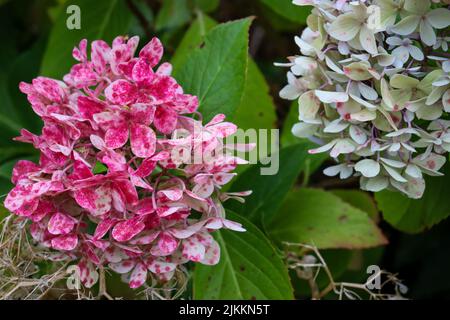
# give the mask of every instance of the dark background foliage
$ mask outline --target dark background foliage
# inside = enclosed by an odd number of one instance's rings
[[[150,0],[146,1],[132,0],[117,0],[129,21],[128,35],[138,34],[144,40],[156,35],[161,38],[166,48],[165,59],[171,59],[191,22],[195,20],[201,10],[215,20],[221,22],[252,16],[256,17],[250,29],[249,52],[267,81],[274,104],[276,117],[270,118],[274,127],[281,128],[286,145],[296,138],[290,137],[290,128],[296,117],[290,103],[278,97],[278,93],[286,81],[286,69],[272,66],[274,61],[284,61],[286,56],[298,54],[298,49],[293,40],[295,35],[299,35],[305,23],[309,8],[298,8],[290,5],[290,1],[250,0]],[[17,90],[19,81],[29,81],[43,71],[58,74],[46,65],[46,61],[67,56],[67,50],[77,44],[68,39],[52,39],[52,28],[65,8],[65,0],[0,0],[0,36],[1,40],[0,63],[0,191],[3,196],[11,187],[9,179],[12,166],[18,158],[36,159],[36,155],[30,147],[11,142],[11,138],[17,135],[20,128],[24,127],[38,133],[41,123],[33,114],[24,95]],[[382,221],[380,226],[390,243],[382,248],[365,250],[363,255],[371,257],[368,260],[398,275],[410,289],[408,298],[450,298],[450,224],[447,220],[427,231],[434,223],[423,222],[420,215],[418,221],[421,227],[412,229],[407,226]],[[323,165],[320,160],[300,176],[295,184],[332,190],[338,189],[353,190],[359,189],[357,181],[352,179],[343,181],[325,177],[317,167]],[[338,278],[347,281],[364,279],[364,269],[352,268],[358,255],[341,254],[340,249],[325,250],[331,266],[341,270]],[[302,286],[294,281],[298,298],[304,297]],[[51,58],[46,50],[49,41],[53,44]],[[367,201],[378,211],[372,194]],[[406,234],[397,230],[408,231],[425,231],[418,234]],[[421,210],[425,209],[432,205],[432,201],[425,203]],[[443,207],[443,217],[448,215],[447,205]],[[90,1],[94,11],[97,1]],[[449,192],[444,187],[440,197]],[[70,65],[74,60],[61,62]],[[386,220],[391,221],[386,210]]]

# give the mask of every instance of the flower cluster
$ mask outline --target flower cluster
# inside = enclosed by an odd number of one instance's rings
[[[212,265],[219,263],[220,247],[210,233],[215,230],[225,228],[237,231],[245,231],[240,224],[226,219],[222,202],[231,198],[240,200],[251,192],[226,193],[219,189],[236,175],[232,171],[244,160],[234,156],[232,146],[224,144],[224,138],[233,134],[237,129],[235,125],[224,121],[224,115],[218,115],[204,126],[199,118],[197,97],[184,93],[182,88],[171,75],[171,64],[163,63],[156,68],[163,54],[163,46],[156,37],[140,50],[138,57],[134,57],[139,38],[117,37],[110,47],[104,40],[92,41],[90,59],[87,54],[87,41],[83,39],[73,51],[73,56],[78,62],[61,81],[43,77],[35,78],[31,84],[21,82],[20,90],[26,94],[33,109],[45,123],[40,136],[23,129],[17,140],[31,144],[40,151],[39,164],[20,160],[13,170],[12,181],[15,185],[5,200],[5,207],[22,218],[30,221],[29,232],[42,249],[39,254],[43,257],[55,261],[68,260],[78,264],[81,281],[88,288],[97,282],[100,268],[108,268],[120,274],[132,289],[144,284],[150,271],[152,278],[162,281],[170,280],[179,266],[189,261]],[[187,156],[195,155],[198,161],[185,161]]]
[[[293,0],[295,5],[310,5],[314,7],[307,19],[307,27],[295,41],[300,49],[301,55],[289,57],[289,62],[276,64],[291,68],[287,75],[288,83],[280,92],[280,97],[291,100],[299,99],[299,121],[292,129],[293,134],[299,137],[308,137],[322,145],[309,153],[329,152],[338,164],[325,169],[324,174],[331,176],[339,175],[342,180],[353,175],[360,176],[361,189],[377,192],[386,188],[399,190],[412,198],[421,198],[425,188],[424,175],[441,175],[440,171],[446,160],[446,154],[450,149],[450,121],[446,120],[450,107],[450,60],[447,52],[449,39],[450,11],[445,5],[449,1],[409,0],[375,0],[345,1]]]

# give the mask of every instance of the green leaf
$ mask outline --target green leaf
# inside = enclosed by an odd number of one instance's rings
[[[123,0],[79,0],[77,1],[67,1],[63,9],[60,13],[51,31],[46,51],[44,55],[41,67],[41,74],[50,77],[59,78],[69,72],[71,66],[75,61],[72,57],[72,51],[73,47],[78,45],[79,41],[84,38],[91,40],[102,39],[110,43],[116,36],[126,34],[129,28],[131,21],[131,14]],[[71,4],[79,5],[81,13],[81,29],[69,30],[66,25],[66,21],[69,16],[66,12],[66,8]]]
[[[240,174],[231,186],[230,190],[235,191],[252,190],[253,192],[246,200],[245,204],[230,202],[229,207],[233,210],[251,220],[252,222],[261,227],[267,225],[278,210],[295,181],[300,173],[304,168],[305,160],[308,155],[307,150],[304,145],[293,145],[286,148],[281,149],[281,152],[272,154],[272,166],[279,158],[278,172],[274,175],[261,175],[261,168],[271,166],[260,163],[252,166],[244,172]]]
[[[378,216],[378,210],[376,204],[374,200],[369,193],[359,190],[337,189],[329,191],[340,198],[344,201],[356,208],[360,209],[368,214],[370,218],[377,222],[379,217]]]
[[[298,6],[293,4],[291,0],[260,0],[263,4],[282,17],[296,23],[306,24],[306,19],[312,10],[312,6]]]
[[[256,129],[273,128],[277,118],[276,119],[275,107],[271,96],[269,92],[269,88],[263,75],[256,64],[252,59],[249,59],[248,65],[247,78],[243,98],[232,119],[233,122],[240,128],[247,129],[252,128]]]
[[[93,169],[93,173],[95,174],[99,174],[104,173],[108,171],[108,168],[102,163],[98,161],[95,164],[94,168]]]
[[[228,211],[227,218],[241,223],[248,231],[242,233],[226,230],[221,230],[213,233],[221,248],[221,258],[219,263],[214,266],[196,265],[194,276],[194,299],[293,299],[293,292],[286,267],[278,253],[261,231],[248,221],[236,214]]]
[[[246,83],[242,100],[231,120],[240,128],[247,129],[252,128],[256,129],[269,128],[273,128],[276,120],[275,106],[269,92],[269,88],[263,75],[254,61],[249,57]],[[200,46],[205,36],[217,23],[208,16],[200,13],[197,19],[193,22],[180,43],[171,61],[175,70],[180,68],[187,60],[192,51]]]
[[[155,27],[158,32],[165,29],[172,29],[180,27],[189,22],[191,15],[187,1],[188,0],[166,0],[162,2],[162,6],[156,18],[156,22]]]
[[[199,48],[205,37],[208,32],[217,25],[217,22],[208,16],[201,13],[199,13],[198,17],[194,20],[189,28],[186,33],[185,33],[174,54],[172,57],[171,62],[175,71],[179,70],[185,64],[188,59],[190,54],[196,49]]]
[[[411,199],[398,192],[390,191],[382,191],[375,194],[375,198],[379,208],[382,213],[385,220],[395,228],[404,232],[413,233],[418,233],[430,228],[450,215],[450,201],[446,198],[448,193],[448,187],[450,183],[450,164],[447,162],[443,170],[444,176],[440,177],[426,177],[426,188],[422,199]]]
[[[249,159],[259,159],[262,150],[265,149],[266,154],[271,154],[272,143],[278,143],[278,140],[273,139],[269,130],[267,130],[267,139],[260,139],[259,134],[263,133],[255,130],[266,129],[272,129],[275,125],[277,117],[275,111],[275,107],[272,98],[269,93],[269,88],[264,77],[255,62],[249,57],[247,76],[243,98],[241,103],[234,114],[231,120],[234,123],[241,129],[246,130],[251,129],[246,133],[248,137],[248,143],[256,143],[256,147],[245,155]],[[235,172],[239,174],[249,168],[251,164],[238,166]],[[252,133],[256,133],[254,136]]]
[[[275,107],[269,92],[269,88],[264,77],[253,60],[249,57],[246,82],[242,100],[240,104],[237,108],[233,116],[230,120],[236,124],[240,129],[268,129],[273,128],[276,120]],[[218,24],[215,21],[206,15],[200,13],[197,19],[193,22],[180,43],[171,61],[175,70],[181,67],[187,60],[190,54],[195,48],[199,47],[208,31]],[[252,151],[257,158],[261,145],[258,140],[251,138],[248,142],[257,143],[258,147]],[[236,172],[241,172],[247,169],[247,165],[239,166]],[[267,149],[270,153],[270,144]]]
[[[246,75],[247,63],[248,32],[251,22],[251,18],[247,18],[218,25],[214,28],[206,35],[203,46],[192,51],[188,56],[189,63],[184,63],[178,68],[174,70],[174,76],[187,92],[198,96],[200,105],[198,110],[204,114],[205,121],[210,120],[213,116],[219,113],[223,113],[228,116],[231,116],[239,105],[241,101],[244,89]]]
[[[291,192],[282,207],[276,215],[267,229],[270,236],[274,239],[280,242],[306,243],[314,245],[321,249],[341,248],[352,249],[367,248],[385,244],[388,242],[371,218],[364,212],[350,205],[331,193],[318,189],[301,189]]]

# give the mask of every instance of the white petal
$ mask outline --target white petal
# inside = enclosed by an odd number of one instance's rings
[[[416,60],[421,61],[424,59],[424,55],[422,51],[417,47],[413,45],[409,45],[411,46],[408,46],[409,53],[410,53],[412,57]]]
[[[356,148],[354,144],[350,139],[339,139],[333,148],[330,153],[330,156],[334,158],[338,157],[341,154],[345,154],[352,153]]]
[[[432,27],[428,21],[426,20],[421,20],[420,25],[420,37],[423,43],[424,42],[426,45],[430,46],[434,45],[436,41],[436,36],[434,31]]]
[[[325,56],[325,60],[328,67],[332,70],[339,74],[344,74],[343,70],[331,59],[327,56]]]
[[[316,116],[321,104],[319,100],[315,97],[314,92],[315,91],[309,91],[304,93],[300,96],[298,100],[299,106],[299,119],[305,121],[310,121],[315,120]]]
[[[393,37],[389,37],[386,39],[386,43],[393,46],[398,46],[402,45],[402,40],[401,38],[396,36],[391,36]]]
[[[389,159],[381,157],[380,160],[391,167],[398,168],[402,168],[406,166],[406,164],[400,161],[395,160],[391,159]]]
[[[338,165],[330,166],[323,170],[323,173],[327,176],[335,176],[340,173],[341,170],[343,166],[344,165],[340,164]]]
[[[402,46],[400,46],[396,48],[390,53],[394,56],[402,63],[402,65],[408,60],[409,56],[409,51],[406,47]]]
[[[450,112],[450,89],[448,89],[443,96],[442,101],[444,108],[444,109],[446,112]]]
[[[377,51],[376,39],[375,41],[374,31],[370,30],[367,26],[363,26],[360,31],[359,38],[361,44],[364,49],[371,54],[375,54],[379,51]]]
[[[421,198],[425,189],[425,180],[420,178],[419,179],[413,178],[406,182],[408,183],[401,183],[394,180],[391,180],[391,182],[392,186],[396,188],[400,191],[404,193],[410,198],[414,199],[418,199]]]
[[[400,150],[401,146],[401,144],[397,142],[398,143],[392,143],[388,150],[391,152],[396,152]]]
[[[448,27],[450,24],[450,11],[446,8],[440,8],[430,11],[426,16],[428,21],[434,28],[438,29],[442,29]]]
[[[353,168],[349,166],[345,165],[344,164],[341,170],[340,175],[339,174],[340,179],[346,179],[352,175],[353,173]]]
[[[405,170],[405,173],[414,178],[422,178],[422,173],[419,167],[413,164],[408,164],[408,165]]]
[[[331,149],[337,142],[337,140],[332,140],[332,141],[318,148],[309,150],[308,152],[311,154],[315,154],[325,152]]]
[[[364,176],[369,178],[374,177],[378,175],[380,171],[380,165],[377,161],[370,159],[363,159],[358,162],[355,166],[355,170],[359,172]]]
[[[376,192],[380,191],[388,187],[389,181],[387,177],[383,176],[376,176],[378,177],[370,178],[364,178],[365,181],[364,186],[366,191]]]
[[[331,103],[344,102],[348,101],[349,97],[347,93],[343,92],[333,92],[318,90],[314,90],[315,95],[319,98],[319,100],[325,103]]]
[[[290,84],[288,84],[280,90],[279,95],[282,99],[293,100],[297,99],[300,95],[301,93],[299,89],[295,86]]]
[[[337,17],[331,24],[328,29],[328,33],[334,38],[341,41],[348,41],[354,38],[357,34],[359,30],[360,22],[356,19],[355,19],[354,15],[350,13],[351,14],[344,14]]]
[[[337,133],[342,131],[346,129],[349,125],[350,124],[342,121],[340,120],[342,119],[336,119],[331,122],[324,128],[324,132],[329,133]]]
[[[299,122],[299,123],[294,124],[291,130],[291,131],[293,135],[301,138],[305,138],[312,135],[316,132],[317,128],[317,125],[303,122]]]
[[[378,97],[376,90],[371,87],[367,85],[362,82],[358,82],[358,87],[362,96],[368,100],[376,100]]]
[[[407,182],[407,180],[403,177],[394,169],[384,164],[383,165],[383,166],[390,176],[394,179],[399,182]]]
[[[374,120],[376,117],[376,112],[372,110],[365,109],[356,113],[351,114],[351,119],[363,122]]]
[[[374,110],[377,108],[376,106],[356,96],[357,95],[350,94],[350,97],[357,102],[369,109]]]
[[[420,17],[415,15],[411,15],[406,17],[399,22],[391,28],[391,31],[397,34],[403,35],[405,36],[410,34],[414,32],[418,25],[420,20]]]
[[[353,125],[352,125],[349,130],[349,133],[351,137],[354,141],[360,145],[364,144],[367,140],[367,136],[365,132],[358,127]]]

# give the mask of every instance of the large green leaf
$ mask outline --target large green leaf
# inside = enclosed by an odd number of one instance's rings
[[[272,98],[269,93],[269,88],[263,75],[254,61],[249,56],[247,74],[244,92],[241,103],[237,108],[231,120],[241,129],[268,129],[273,128],[276,120],[275,108]],[[195,21],[193,22],[180,43],[171,61],[175,70],[185,64],[191,52],[200,46],[205,36],[211,29],[217,25],[215,21],[206,15],[200,13]],[[256,142],[259,148],[255,148],[249,156],[257,158],[259,150],[261,147],[261,140],[255,139],[249,134],[249,142]],[[239,166],[236,172],[241,172],[247,169],[247,165]],[[268,142],[267,150],[270,151],[270,139]]]
[[[269,88],[263,75],[254,61],[249,56],[247,74],[245,87],[241,103],[236,110],[231,120],[240,128],[247,129],[252,128],[256,129],[269,128],[273,128],[276,120],[275,107],[269,92]],[[199,14],[198,18],[193,22],[180,43],[171,61],[175,70],[179,69],[182,65],[186,63],[190,53],[195,49],[199,47],[208,32],[218,24],[208,16],[203,14]]]
[[[208,32],[201,47],[196,48],[189,54],[188,59],[189,63],[185,63],[174,70],[174,76],[180,83],[187,92],[198,96],[200,105],[199,109],[203,114],[206,121],[210,120],[215,114],[223,113],[230,117],[241,102],[245,84],[247,64],[248,31],[252,19],[247,18],[218,25]]]
[[[304,168],[305,160],[308,155],[306,146],[301,145],[294,145],[281,149],[281,152],[272,154],[272,165],[279,158],[278,172],[273,175],[261,175],[261,168],[269,166],[261,163],[254,165],[238,176],[234,183],[229,188],[234,191],[251,190],[254,192],[246,199],[245,204],[233,202],[228,203],[231,209],[243,215],[259,226],[264,226],[269,223],[273,216],[278,210],[290,189],[300,173]]]
[[[188,60],[190,55],[195,49],[199,49],[207,33],[218,24],[218,23],[208,16],[201,13],[199,13],[198,17],[194,20],[189,28],[184,35],[176,50],[172,57],[171,62],[176,73]]]
[[[344,201],[348,203],[354,207],[359,209],[367,213],[374,221],[378,222],[378,209],[374,200],[370,195],[370,194],[364,191],[359,190],[343,189],[335,189],[330,191]]]
[[[267,228],[269,235],[273,238],[280,242],[284,241],[296,243],[304,243],[313,244],[321,249],[340,248],[352,249],[365,248],[386,244],[387,240],[367,213],[350,205],[332,193],[317,189],[305,189],[296,190],[291,192],[281,208]]]
[[[64,8],[60,12],[56,21],[51,31],[50,36],[41,66],[41,74],[46,76],[59,78],[65,74],[70,70],[70,66],[75,62],[71,56],[73,47],[77,45],[81,39],[86,38],[91,41],[98,39],[102,39],[108,42],[112,41],[116,36],[126,34],[129,28],[131,21],[131,14],[126,5],[126,1],[122,0],[80,0],[76,1],[68,1],[64,4]],[[81,13],[81,29],[69,30],[66,25],[66,21],[69,16],[66,12],[66,8],[73,4],[79,6]]]
[[[231,120],[240,128],[247,129],[253,128],[254,129],[269,129],[274,127],[276,120],[275,106],[269,92],[269,88],[263,75],[255,62],[251,59],[249,59],[246,84],[242,101]]]
[[[243,224],[247,231],[242,233],[227,230],[223,230],[213,233],[221,248],[221,258],[219,263],[214,266],[196,265],[194,276],[194,299],[293,299],[293,292],[286,267],[278,253],[261,231],[241,216],[228,212],[227,218]]]
[[[422,199],[411,199],[397,192],[389,191],[382,191],[375,194],[375,198],[382,213],[384,219],[396,228],[404,232],[413,233],[417,233],[430,228],[450,215],[450,202],[446,197],[449,191],[450,179],[450,165],[448,162],[444,168],[444,172],[445,176],[441,177],[432,177],[426,178],[426,188]]]
[[[306,19],[311,11],[312,7],[308,6],[302,6],[302,7],[294,5],[291,0],[260,0],[261,2],[272,10],[279,15],[293,22],[304,24],[306,24]]]

